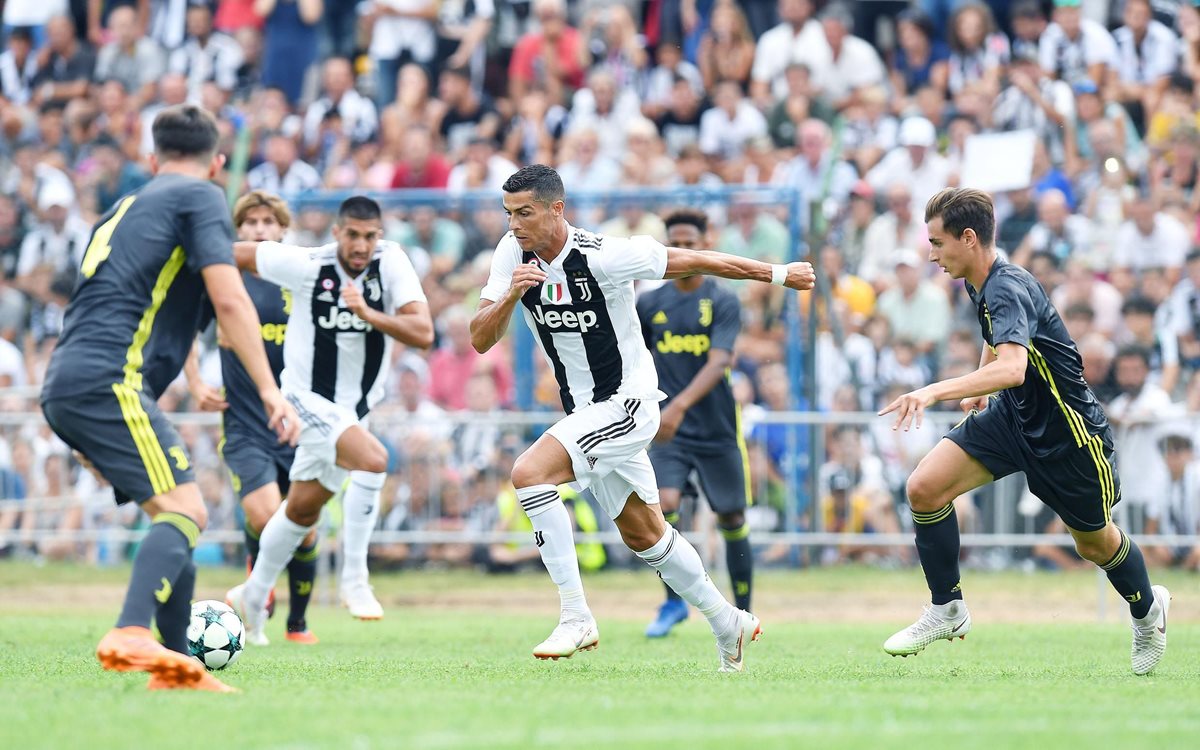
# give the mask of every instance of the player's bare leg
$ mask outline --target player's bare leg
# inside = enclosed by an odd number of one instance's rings
[[[315,577],[317,550],[317,534],[314,528],[304,539],[287,565],[289,580],[289,613],[287,621],[287,640],[305,644],[314,644],[319,641],[307,628],[306,613]],[[271,482],[245,495],[242,501],[242,507],[245,514],[246,532],[249,555],[247,573],[251,572],[258,557],[261,533],[273,515],[277,512],[283,501],[278,484]],[[273,588],[268,596],[267,611],[272,611],[275,593]]]
[[[614,520],[626,545],[657,572],[664,582],[707,618],[716,637],[722,672],[739,672],[743,670],[744,646],[751,641],[757,641],[762,632],[758,618],[735,607],[727,601],[710,579],[697,552],[687,539],[666,522],[657,503],[647,504],[636,493],[630,495],[621,513]]]
[[[142,503],[141,507],[152,519],[151,528],[139,548],[122,612],[115,627],[107,633],[97,646],[97,657],[104,669],[115,671],[147,671],[156,683],[182,688],[234,692],[231,688],[212,677],[197,660],[188,655],[186,634],[196,572],[190,556],[200,532],[207,523],[207,513],[196,483],[185,483]],[[159,644],[150,630],[151,618],[155,619],[166,645]]]
[[[1081,531],[1068,527],[1075,542],[1078,553],[1104,570],[1113,586],[1129,604],[1132,621],[1131,667],[1135,674],[1144,675],[1153,670],[1165,653],[1167,618],[1171,597],[1169,591],[1162,585],[1151,586],[1142,552],[1114,523],[1110,522],[1098,531]]]
[[[573,480],[574,476],[570,457],[561,443],[549,435],[543,435],[515,461],[512,473],[512,479],[518,500],[531,521],[535,542],[547,570],[558,589],[560,598],[560,622],[550,636],[533,650],[534,656],[541,659],[569,658],[578,651],[597,648],[599,640],[598,629],[586,601],[575,548],[572,518],[558,495],[557,485]]]
[[[922,460],[908,480],[907,492],[914,523],[918,553],[931,595],[931,603],[915,623],[891,636],[884,644],[884,650],[891,655],[906,656],[918,653],[931,643],[941,639],[964,638],[971,626],[970,616],[962,597],[959,575],[960,538],[954,503],[957,497],[993,481],[993,477],[986,467],[951,440],[943,438]]]

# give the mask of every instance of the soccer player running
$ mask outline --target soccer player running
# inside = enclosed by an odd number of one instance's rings
[[[906,656],[918,653],[935,640],[965,637],[972,624],[959,582],[959,532],[953,502],[958,496],[1010,474],[1023,470],[1033,493],[1056,512],[1069,529],[1079,554],[1102,568],[1117,591],[1128,602],[1133,620],[1132,667],[1135,674],[1148,674],[1165,653],[1169,593],[1162,585],[1151,586],[1141,550],[1111,521],[1111,508],[1120,500],[1120,484],[1115,470],[1113,432],[1097,399],[1083,378],[1080,354],[1042,287],[1027,270],[998,258],[994,246],[994,208],[990,196],[974,189],[945,188],[928,201],[925,214],[931,246],[929,257],[953,278],[966,280],[985,342],[978,371],[939,382],[898,397],[879,413],[896,413],[895,430],[920,426],[925,409],[938,401],[957,399],[968,414],[920,463],[906,483],[920,559],[933,600],[917,622],[893,635],[883,644],[887,654]]]
[[[471,329],[473,347],[484,353],[501,340],[518,305],[556,377],[566,417],[554,425],[515,461],[511,477],[520,503],[530,519],[541,558],[560,593],[560,622],[548,638],[533,649],[535,658],[561,659],[598,646],[599,632],[584,595],[569,516],[555,488],[572,480],[589,489],[614,521],[627,545],[689,603],[705,615],[716,637],[722,671],[742,671],[744,644],[761,634],[759,619],[730,605],[709,578],[694,547],[665,522],[659,506],[658,485],[646,449],[659,430],[659,390],[653,362],[638,329],[633,283],[637,279],[671,279],[701,274],[774,283],[796,289],[812,289],[815,278],[810,264],[773,265],[720,253],[666,247],[646,236],[623,239],[594,234],[571,226],[564,217],[564,188],[558,173],[545,165],[528,165],[512,175],[503,186],[503,201],[511,231],[499,242]]]
[[[321,509],[350,476],[344,513],[347,535],[353,522],[364,539],[346,547],[347,555],[356,549],[363,555],[348,581],[343,571],[342,598],[360,619],[379,619],[383,612],[367,581],[366,551],[387,466],[387,450],[365,427],[369,411],[384,395],[393,341],[427,349],[433,342],[433,325],[420,281],[404,251],[394,242],[383,241],[381,206],[368,197],[354,196],[341,203],[333,230],[335,243],[311,250],[267,242],[239,242],[234,246],[238,266],[286,290],[294,299],[284,346],[283,392],[299,414],[303,427],[291,469],[289,496],[263,528],[259,542],[259,554],[248,580],[229,591],[226,598],[244,619],[248,642],[264,643],[265,604],[277,578],[318,520]]]
[[[186,636],[196,573],[191,553],[208,517],[182,441],[155,401],[178,374],[192,346],[206,294],[231,347],[244,364],[264,407],[269,428],[284,442],[295,442],[301,423],[276,384],[259,336],[259,319],[231,255],[234,233],[222,191],[209,182],[224,164],[217,152],[218,134],[215,118],[194,105],[165,108],[153,121],[152,182],[120,200],[98,223],[82,261],[79,282],[66,311],[62,336],[51,358],[41,398],[43,412],[51,428],[113,485],[119,503],[135,500],[153,520],[136,556],[122,612],[115,626],[99,643],[96,655],[105,670],[150,672],[150,689],[180,688],[232,692],[189,655]],[[149,629],[153,618],[166,646],[158,644]]]
[[[260,535],[267,522],[278,509],[289,488],[288,474],[294,458],[294,447],[277,443],[263,416],[263,408],[248,374],[218,329],[224,395],[201,380],[196,356],[189,357],[185,370],[191,392],[202,410],[222,411],[223,438],[220,446],[222,457],[230,473],[231,481],[245,514],[244,532],[249,571],[258,557]],[[292,308],[292,295],[278,286],[243,271],[243,282],[254,303],[261,322],[262,340],[277,384],[284,366],[283,351],[288,317]],[[319,640],[306,626],[306,613],[315,579],[318,553],[315,529],[303,541],[287,566],[289,585],[289,613],[286,625],[286,640],[313,645]],[[243,195],[234,205],[233,220],[239,241],[281,241],[292,220],[289,209],[283,199],[259,190]]]
[[[740,330],[741,309],[737,296],[713,279],[699,275],[679,278],[641,296],[636,304],[644,339],[652,355],[660,386],[668,397],[661,410],[661,422],[648,455],[657,477],[660,504],[665,520],[673,526],[678,522],[681,492],[693,470],[726,542],[726,560],[738,609],[750,610],[753,559],[745,513],[749,498],[748,456],[740,428],[740,414],[728,378],[735,343]],[[685,208],[665,217],[668,245],[677,248],[708,251],[712,245],[705,212]],[[645,634],[651,638],[664,637],[689,615],[686,602],[667,584],[665,601]]]

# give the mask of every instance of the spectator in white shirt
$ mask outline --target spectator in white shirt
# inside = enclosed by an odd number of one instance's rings
[[[740,85],[734,81],[723,81],[717,85],[714,96],[714,106],[701,116],[699,145],[705,154],[720,159],[731,159],[741,155],[748,140],[767,134],[767,121],[760,111],[747,99],[742,98]]]
[[[831,149],[832,133],[828,125],[820,120],[810,118],[801,123],[797,139],[799,148],[796,156],[788,162],[786,169],[776,170],[774,181],[778,184],[799,190],[802,196],[801,219],[803,226],[809,227],[810,209],[813,203],[831,198],[840,206],[845,204],[858,178],[853,167],[836,156]]]
[[[1039,55],[1041,67],[1052,76],[1071,84],[1088,77],[1099,86],[1105,85],[1108,71],[1116,65],[1116,45],[1112,36],[1103,25],[1082,15],[1081,0],[1055,0],[1053,19],[1039,40]]]
[[[364,5],[369,9],[366,18],[371,32],[368,53],[377,72],[376,103],[381,110],[397,98],[397,81],[400,69],[410,63],[416,63],[429,72],[435,57],[438,40],[435,25],[439,3],[435,0],[372,0]]]
[[[38,71],[37,56],[34,51],[32,32],[27,28],[19,27],[11,30],[5,43],[5,50],[0,55],[0,97],[15,105],[23,105],[28,103],[32,97],[32,83]]]
[[[223,91],[232,91],[237,85],[238,71],[244,60],[241,46],[230,36],[213,30],[212,12],[206,4],[188,7],[186,19],[188,36],[186,42],[171,54],[168,68],[173,72],[182,73],[187,77],[189,93],[192,98],[198,99],[203,82],[212,81]]]
[[[856,94],[861,88],[883,84],[886,79],[886,70],[877,52],[871,44],[852,34],[854,27],[854,19],[848,7],[840,3],[833,3],[825,8],[820,15],[824,35],[830,50],[830,63],[824,70],[820,70],[816,78],[822,92],[839,112],[856,102]]]
[[[1191,244],[1187,228],[1179,221],[1165,212],[1159,211],[1153,197],[1143,192],[1130,206],[1130,218],[1121,225],[1113,248],[1111,278],[1114,285],[1126,295],[1133,290],[1137,276],[1148,269],[1163,269],[1168,282],[1173,286],[1180,280],[1185,259]]]
[[[813,0],[779,0],[778,13],[781,23],[764,33],[758,41],[751,76],[751,94],[756,103],[764,109],[775,99],[783,98],[787,93],[785,71],[792,63],[801,63],[814,71],[823,70],[830,62],[831,54],[821,25],[813,19]]]
[[[946,186],[950,176],[950,163],[936,151],[936,132],[932,123],[923,117],[909,117],[902,122],[898,139],[900,145],[889,152],[867,173],[866,178],[875,190],[882,191],[896,182],[905,181],[910,185],[912,192],[912,213],[924,217],[924,208],[929,198]]]
[[[887,210],[873,219],[867,228],[863,244],[863,254],[857,268],[857,275],[874,285],[877,290],[885,287],[890,280],[899,248],[928,249],[928,235],[923,212],[919,215],[913,213],[912,192],[908,181],[897,181],[888,187],[886,196]]]
[[[1200,533],[1200,464],[1195,461],[1193,434],[1186,423],[1170,424],[1160,430],[1158,444],[1166,467],[1164,486],[1151,499],[1146,508],[1146,534],[1191,536]],[[1153,564],[1178,566],[1190,570],[1200,569],[1200,544],[1190,545],[1164,546],[1144,545],[1143,549],[1148,562]]]
[[[334,57],[326,60],[322,71],[323,95],[310,105],[305,114],[303,128],[304,148],[312,156],[317,149],[321,124],[329,110],[336,110],[340,115],[344,133],[353,141],[367,141],[375,135],[380,124],[374,102],[355,91],[353,71],[350,61],[344,58]]]
[[[1033,254],[1043,252],[1052,254],[1059,264],[1065,264],[1071,256],[1088,256],[1092,234],[1092,224],[1083,216],[1072,214],[1065,194],[1057,189],[1047,189],[1038,200],[1038,221],[1030,230],[1021,244],[1012,254],[1012,263],[1028,267]]]
[[[1112,83],[1110,97],[1129,108],[1135,119],[1148,125],[1148,114],[1155,111],[1171,75],[1178,68],[1180,40],[1172,30],[1153,18],[1150,0],[1126,0],[1123,17],[1124,25],[1116,30],[1113,34],[1117,48],[1116,74]]]
[[[265,161],[247,173],[246,182],[249,190],[260,190],[279,195],[291,195],[319,188],[322,180],[316,169],[307,163],[298,159],[298,149],[295,140],[279,133],[269,136],[265,150]]]
[[[1143,508],[1152,502],[1160,487],[1165,474],[1165,465],[1156,444],[1156,423],[1175,414],[1179,409],[1172,402],[1170,395],[1149,381],[1150,369],[1149,354],[1144,348],[1134,346],[1119,349],[1115,362],[1115,374],[1120,394],[1105,406],[1105,411],[1116,429],[1116,440],[1121,449],[1117,454],[1118,470],[1126,476],[1137,476],[1138,481],[1125,483],[1122,494],[1134,507]]]
[[[573,98],[571,110],[572,119],[569,132],[585,128],[595,131],[599,138],[600,153],[617,162],[624,155],[627,125],[641,115],[636,93],[632,89],[624,87],[619,88],[615,76],[605,68],[597,68],[589,74],[586,87],[576,92]]]

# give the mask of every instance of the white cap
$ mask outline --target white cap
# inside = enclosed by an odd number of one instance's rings
[[[930,121],[922,117],[909,117],[902,122],[899,135],[899,143],[903,146],[914,146],[933,147],[936,142],[936,130]]]
[[[61,206],[69,209],[75,202],[74,192],[69,185],[57,180],[46,180],[40,190],[37,199],[39,210],[45,211],[53,206]]]
[[[895,251],[894,262],[894,266],[906,266],[918,269],[922,267],[922,258],[916,251],[909,249],[900,249]]]

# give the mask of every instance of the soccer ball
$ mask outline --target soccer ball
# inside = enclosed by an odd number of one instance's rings
[[[187,632],[189,651],[196,658],[210,671],[223,669],[232,664],[239,658],[244,646],[244,626],[238,614],[225,603],[212,600],[196,601],[192,605],[190,623]]]

